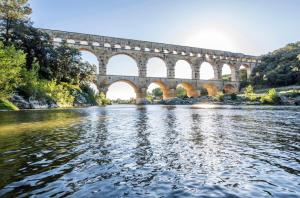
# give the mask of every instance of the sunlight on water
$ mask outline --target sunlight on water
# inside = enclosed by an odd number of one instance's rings
[[[59,127],[66,126],[80,122],[80,118],[76,117],[78,118],[63,118],[65,119],[58,118],[53,120],[45,121],[32,122],[28,123],[11,124],[1,125],[0,128],[0,136],[10,135],[14,133],[16,133],[30,131],[34,130],[33,131],[45,129],[51,129]]]
[[[195,104],[191,106],[194,108],[200,108],[209,109],[218,107],[222,107],[220,105],[212,104],[206,103],[208,104],[202,103],[200,104]]]

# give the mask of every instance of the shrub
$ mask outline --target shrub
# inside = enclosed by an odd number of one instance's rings
[[[19,108],[17,107],[12,103],[6,99],[0,99],[0,110],[19,110]]]
[[[179,86],[176,88],[176,96],[182,98],[186,98],[187,96],[187,91],[183,88],[185,87]]]
[[[93,88],[91,83],[85,82],[86,83],[82,83],[80,87],[81,88],[80,92],[76,92],[78,93],[85,97],[88,103],[95,105],[99,104],[98,103],[97,98],[98,93],[97,93],[96,89]]]
[[[216,96],[215,97],[216,100],[221,102],[224,101],[224,93],[222,92],[218,92]]]
[[[231,99],[232,100],[236,100],[237,98],[237,94],[236,93],[232,93],[231,95],[230,93]]]
[[[246,87],[245,92],[244,90],[245,99],[251,101],[255,101],[257,100],[257,96],[255,95],[253,87],[250,85]]]
[[[17,89],[18,92],[27,99],[32,96],[36,96],[38,91],[38,71],[39,67],[38,64],[34,64],[33,68],[30,70],[26,70],[28,69],[24,68],[21,70],[21,74],[22,82]]]
[[[8,98],[12,95],[15,90],[15,89],[21,82],[20,74],[22,67],[25,63],[25,55],[22,51],[18,50],[16,50],[14,46],[8,47],[4,47],[3,43],[1,41],[0,43],[0,97],[3,98]]]
[[[268,91],[265,95],[264,95],[261,97],[260,102],[264,104],[276,104],[280,103],[280,98],[277,93],[275,89],[274,88],[269,90]]]
[[[52,99],[56,102],[59,107],[68,107],[73,106],[74,100],[74,96],[72,96],[68,89],[61,84],[57,84],[55,80],[49,81],[43,80],[38,83],[38,92],[40,96],[44,96],[43,95]]]
[[[102,92],[100,92],[97,97],[97,103],[100,105],[110,105],[111,103],[111,101],[110,100],[106,98],[105,94]]]
[[[147,94],[146,99],[149,103],[153,103],[154,99],[153,95],[151,94]]]

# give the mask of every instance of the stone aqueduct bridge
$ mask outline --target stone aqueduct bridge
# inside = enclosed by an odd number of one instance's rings
[[[97,79],[97,85],[100,90],[106,93],[110,85],[115,82],[120,81],[126,82],[134,88],[136,95],[136,100],[137,104],[144,103],[148,86],[152,83],[159,85],[163,92],[163,99],[169,99],[175,97],[177,84],[181,84],[185,88],[189,97],[196,97],[201,94],[201,90],[206,89],[209,95],[215,95],[219,90],[228,93],[236,92],[239,88],[239,70],[242,65],[246,68],[248,78],[253,69],[260,61],[258,57],[237,53],[183,46],[143,41],[110,37],[86,34],[45,29],[39,29],[42,31],[48,33],[55,43],[58,44],[64,41],[70,46],[93,53],[97,57],[99,64]],[[138,76],[127,76],[107,75],[106,70],[107,63],[111,57],[120,54],[128,55],[136,61],[138,68]],[[147,63],[149,59],[154,57],[159,58],[163,60],[167,68],[167,77],[163,78],[157,77],[147,77]],[[191,79],[181,79],[175,78],[175,65],[178,60],[185,60],[190,64],[192,73]],[[210,80],[200,80],[200,67],[203,62],[207,62],[212,65],[214,72],[214,79]],[[222,68],[225,63],[231,67],[231,81],[222,81]]]

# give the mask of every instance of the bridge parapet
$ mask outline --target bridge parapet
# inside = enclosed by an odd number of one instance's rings
[[[65,41],[71,44],[82,46],[82,47],[87,46],[97,48],[111,49],[109,50],[114,51],[126,50],[139,52],[145,54],[151,54],[173,55],[183,57],[192,57],[201,58],[207,60],[213,60],[234,61],[248,63],[259,63],[260,61],[258,57],[244,54],[225,51],[200,48],[177,45],[145,41],[104,36],[63,31],[46,29],[38,29],[50,35],[54,40],[54,42],[61,43],[59,42]]]

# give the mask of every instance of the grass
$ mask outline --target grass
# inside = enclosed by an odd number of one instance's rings
[[[0,110],[19,110],[19,108],[12,103],[6,99],[1,99],[0,97]]]

